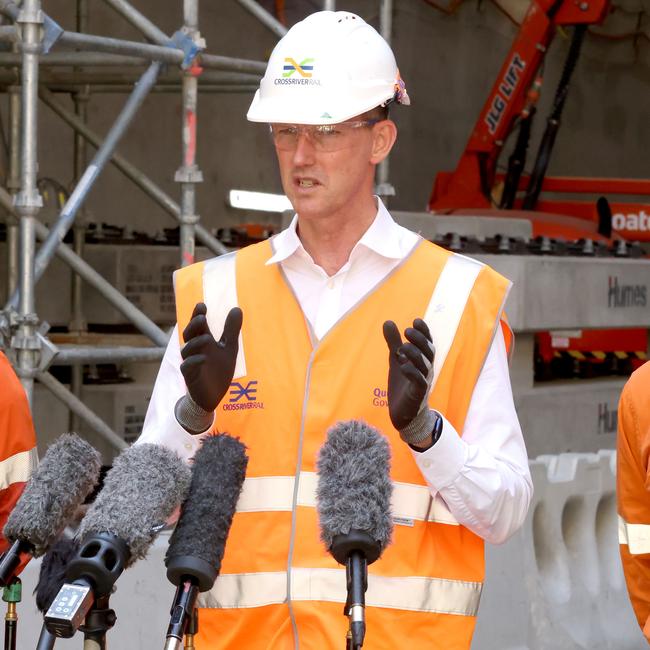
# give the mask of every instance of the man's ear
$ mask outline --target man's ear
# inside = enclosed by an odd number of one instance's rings
[[[386,158],[390,152],[397,138],[397,128],[395,124],[392,120],[387,119],[381,121],[373,126],[373,142],[371,154],[371,163],[378,164]]]

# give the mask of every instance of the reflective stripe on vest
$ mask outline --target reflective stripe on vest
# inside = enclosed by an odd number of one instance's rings
[[[633,524],[627,523],[619,514],[618,519],[618,534],[619,544],[627,545],[629,550],[630,554],[634,555],[650,553],[650,525],[646,524]]]
[[[431,298],[423,319],[428,325],[430,332],[435,333],[434,386],[444,364],[455,336],[466,304],[477,277],[484,265],[472,259],[459,255],[454,255],[449,258],[442,271]]]
[[[8,488],[11,484],[25,482],[30,478],[38,463],[37,449],[33,448],[29,450],[17,453],[0,462],[0,491]]]
[[[398,524],[400,520],[413,521],[428,521],[454,525],[459,525],[442,499],[437,495],[433,499],[428,488],[424,486],[393,482],[392,513]],[[292,511],[295,482],[294,476],[274,476],[272,477],[257,477],[245,479],[242,491],[237,506],[237,512]],[[311,472],[301,472],[298,486],[297,505],[307,507],[316,507],[317,474]]]
[[[469,582],[420,577],[388,577],[369,574],[368,579],[368,589],[366,593],[366,606],[454,615],[476,616],[478,609],[482,585],[478,582]],[[200,597],[201,606],[224,609],[257,607],[284,603],[287,598],[287,576],[284,571],[252,574],[232,574],[219,576],[213,589]],[[315,569],[293,568],[291,572],[291,587],[292,601],[318,601],[346,603],[346,580],[345,569]]]

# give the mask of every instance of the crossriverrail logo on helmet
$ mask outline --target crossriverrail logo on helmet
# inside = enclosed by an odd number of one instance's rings
[[[312,74],[314,59],[312,58],[305,58],[299,65],[292,57],[286,57],[284,60],[284,72],[282,76],[285,78],[291,77],[296,71],[302,78],[311,78]]]
[[[299,64],[295,59],[287,56],[284,61],[282,77],[274,78],[274,85],[321,85],[320,79],[312,79],[313,74],[315,58],[305,58]],[[296,77],[293,73],[297,73]]]

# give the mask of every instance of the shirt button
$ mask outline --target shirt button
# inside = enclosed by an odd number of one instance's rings
[[[422,462],[423,467],[428,468],[430,467],[432,463],[430,459],[424,459]]]
[[[329,279],[327,283],[327,288],[329,289],[333,289],[334,287],[334,281],[333,279]]]
[[[193,448],[193,447],[192,443],[189,443],[189,442],[184,445],[187,450],[192,450]]]

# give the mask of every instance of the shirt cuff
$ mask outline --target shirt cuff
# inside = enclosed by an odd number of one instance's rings
[[[461,438],[453,426],[441,413],[440,415],[443,421],[442,432],[437,442],[430,448],[421,452],[412,450],[415,461],[430,487],[438,492],[454,482],[460,473],[466,462],[468,450],[467,445]]]

